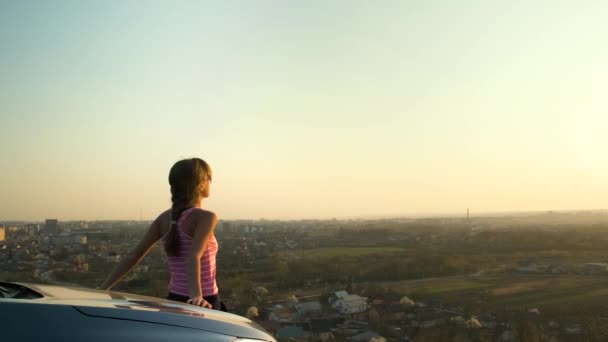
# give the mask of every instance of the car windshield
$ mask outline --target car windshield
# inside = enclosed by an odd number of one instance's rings
[[[27,287],[17,284],[2,282],[0,282],[0,298],[25,299],[31,299],[42,298],[43,296],[35,291]]]

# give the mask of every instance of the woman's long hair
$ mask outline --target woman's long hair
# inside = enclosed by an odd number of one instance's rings
[[[172,167],[169,174],[169,180],[172,204],[170,222],[170,228],[167,234],[165,244],[165,250],[168,256],[179,256],[180,239],[177,230],[177,222],[184,211],[193,206],[200,195],[199,187],[211,174],[211,170],[208,164],[201,159],[197,158],[179,160]]]

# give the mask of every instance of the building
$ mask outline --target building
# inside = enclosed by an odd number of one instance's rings
[[[361,313],[367,311],[370,307],[367,298],[356,295],[349,294],[345,291],[340,291],[335,293],[335,299],[331,301],[331,306],[335,309],[342,314],[352,314]]]
[[[269,316],[269,320],[286,323],[291,322],[295,322],[298,318],[299,314],[298,313],[293,306],[288,306],[286,307],[282,305],[276,305],[273,309]]]
[[[47,219],[45,223],[45,233],[50,234],[58,234],[59,232],[59,227],[58,220],[56,219]]]
[[[351,337],[350,340],[354,342],[365,342],[374,340],[377,341],[382,341],[382,340],[386,341],[386,339],[377,333],[372,331],[366,331]]]
[[[310,329],[312,334],[312,338],[315,340],[324,342],[329,340],[333,338],[333,336],[331,332],[333,327],[333,321],[326,319],[310,319]]]
[[[314,302],[298,303],[295,305],[296,309],[300,314],[301,316],[310,317],[318,317],[320,316],[322,312],[322,308],[321,304],[317,301]]]
[[[0,226],[0,242],[4,241],[6,236],[6,231],[4,226]]]
[[[586,263],[584,266],[586,273],[592,274],[599,273],[603,273],[608,271],[608,263],[598,262],[594,262],[590,263]]]
[[[38,234],[40,230],[40,228],[38,224],[27,224],[26,227],[30,234]]]
[[[296,326],[287,326],[289,327],[279,328],[277,331],[276,336],[277,340],[282,341],[308,341],[308,336],[302,327]]]
[[[62,234],[58,235],[52,236],[51,242],[54,246],[59,247],[65,247],[71,245],[87,245],[87,236],[83,234]]]

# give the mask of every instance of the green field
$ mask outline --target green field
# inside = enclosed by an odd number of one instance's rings
[[[282,257],[312,258],[321,258],[344,257],[355,257],[371,255],[390,254],[400,253],[406,251],[406,248],[386,247],[341,247],[339,248],[331,247],[329,248],[302,249],[279,252]]]
[[[473,278],[462,276],[454,276],[450,277],[441,277],[391,282],[382,282],[377,284],[389,290],[412,296],[416,295],[426,298],[450,298],[453,296],[460,295],[464,292],[479,291],[489,288],[491,285]]]
[[[486,310],[508,309],[519,310],[526,310],[530,308],[537,308],[542,312],[548,312],[566,315],[579,308],[606,307],[608,302],[608,277],[602,276],[597,276],[518,274],[503,274],[498,276],[486,277],[468,277],[464,276],[431,278],[418,280],[379,283],[386,288],[410,296],[415,300],[436,300],[448,305],[458,305],[465,306],[473,301]]]

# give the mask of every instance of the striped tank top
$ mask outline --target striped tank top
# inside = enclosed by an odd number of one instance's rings
[[[187,258],[190,252],[193,240],[192,237],[188,236],[182,229],[184,222],[191,212],[198,209],[194,207],[186,210],[182,213],[176,223],[178,236],[180,241],[179,250],[179,256],[167,256],[170,274],[169,291],[178,295],[189,296],[188,277],[188,269]],[[203,296],[210,296],[215,295],[219,292],[216,281],[216,257],[218,249],[218,243],[213,233],[208,239],[206,249],[200,259],[201,292]],[[166,243],[164,237],[162,243]]]

